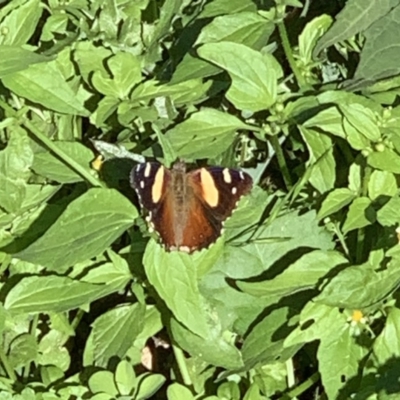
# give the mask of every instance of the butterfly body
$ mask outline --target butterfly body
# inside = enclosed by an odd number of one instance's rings
[[[134,168],[131,175],[131,184],[136,191],[142,206],[148,213],[147,220],[151,228],[157,232],[167,250],[178,250],[190,253],[207,247],[215,241],[221,234],[224,221],[231,215],[240,197],[249,192],[252,186],[252,181],[250,176],[241,171],[232,169],[219,167],[201,168],[187,172],[185,162],[178,161],[169,169],[158,163],[143,163]]]

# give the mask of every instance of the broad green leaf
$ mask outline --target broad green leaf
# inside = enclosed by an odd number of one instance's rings
[[[357,150],[361,150],[368,149],[370,146],[370,141],[357,129],[346,119],[343,119],[343,128],[345,132],[347,139],[347,140],[351,147],[352,147]]]
[[[2,33],[0,37],[0,45],[9,45],[18,46],[26,44],[33,34],[36,28],[43,11],[40,0],[28,0],[18,5],[7,15],[3,18],[1,18],[0,29]]]
[[[360,60],[355,73],[355,80],[364,79],[373,81],[398,74],[399,70],[399,43],[395,39],[396,35],[400,32],[400,15],[399,0],[388,0],[382,1],[379,5],[374,2],[370,3],[365,8],[365,3],[361,0],[357,0],[358,11],[362,10],[359,15],[363,16],[367,14],[370,18],[366,18],[366,24],[369,28],[365,30],[364,36],[367,39],[360,55]],[[352,21],[357,25],[358,23],[358,18]]]
[[[236,137],[236,131],[240,129],[250,130],[252,127],[243,123],[237,118],[232,115],[213,109],[205,108],[193,114],[186,120],[173,128],[167,132],[166,137],[170,142],[177,156],[189,159],[211,158],[219,155],[232,145]]]
[[[285,347],[311,342],[331,335],[333,326],[340,329],[346,325],[346,318],[339,311],[336,307],[332,307],[322,304],[316,303],[312,300],[305,305],[300,314],[299,325],[289,334],[285,340]]]
[[[206,308],[206,301],[200,294],[198,287],[196,265],[191,255],[186,254],[179,252],[174,252],[168,253],[152,240],[147,246],[144,258],[144,264],[147,277],[158,293],[178,320],[195,333],[203,338],[209,336],[209,328],[207,323]]]
[[[78,281],[66,277],[54,276],[33,276],[24,278],[8,292],[5,302],[5,308],[13,312],[23,313],[58,312],[66,311],[77,308],[106,295],[110,292],[105,285],[96,285]]]
[[[318,114],[304,122],[303,125],[306,128],[316,128],[333,135],[343,138],[347,137],[343,129],[343,122],[342,124],[343,117],[337,107],[331,107],[321,111]]]
[[[153,396],[164,384],[167,378],[160,374],[150,373],[146,373],[148,374],[143,374],[138,377],[138,383],[137,385],[138,389],[136,393],[135,399],[140,400],[155,398]]]
[[[15,128],[4,150],[0,151],[0,205],[6,212],[17,212],[22,206],[26,197],[27,187],[26,182],[30,175],[30,170],[33,160],[33,153],[31,148],[30,141],[25,130],[21,128]]]
[[[118,390],[115,384],[114,379],[114,375],[109,371],[98,371],[89,377],[88,381],[88,385],[92,393],[105,393],[110,395],[114,397],[118,395]]]
[[[396,196],[392,198],[381,208],[377,212],[377,221],[383,226],[387,226],[400,225],[400,198]]]
[[[379,140],[381,136],[381,134],[377,124],[376,117],[373,112],[373,111],[367,108],[360,104],[356,103],[347,104],[339,105],[340,110],[351,125],[356,129],[369,140],[375,142]]]
[[[231,336],[231,332],[225,332],[225,336],[218,323],[220,321],[213,321],[216,326],[210,326],[208,337],[203,338],[193,333],[187,329],[172,317],[171,322],[171,329],[173,337],[180,347],[193,356],[197,357],[209,364],[222,367],[228,369],[237,369],[243,367],[243,363],[241,355],[239,351],[234,344],[230,342]]]
[[[95,72],[92,78],[92,82],[96,89],[102,94],[122,99],[126,98],[134,85],[138,83],[142,80],[141,69],[141,64],[139,58],[129,53],[120,52],[108,60],[107,64],[112,75],[112,78],[110,78],[99,71]]]
[[[255,12],[242,12],[239,13],[224,15],[217,17],[203,28],[195,43],[196,45],[208,43],[223,42],[232,42],[242,44],[255,49],[260,49],[267,40],[274,29],[274,24],[261,16]]]
[[[322,219],[340,210],[349,204],[356,198],[356,194],[352,190],[345,188],[338,188],[340,189],[335,189],[331,192],[328,195],[323,202],[320,209],[318,213],[318,218]]]
[[[122,360],[127,351],[132,345],[134,341],[143,328],[143,324],[145,312],[145,306],[138,303],[135,304],[118,307],[109,311],[97,318],[93,325],[92,330],[94,349],[94,364],[106,368],[112,356]]]
[[[259,282],[237,282],[238,287],[246,293],[256,296],[272,296],[283,297],[297,292],[315,287],[318,282],[326,275],[336,267],[340,265],[344,265],[348,263],[347,259],[337,252],[333,251],[326,251],[316,250],[303,256],[291,265],[279,275],[272,279]]]
[[[219,43],[211,43],[205,44],[198,49],[198,53],[200,57],[210,62],[227,71],[232,79],[232,83],[226,94],[227,99],[233,103],[240,110],[256,112],[267,109],[276,102],[277,94],[277,81],[280,77],[282,73],[279,65],[273,56],[269,54],[262,54],[243,45],[231,42],[221,42]]]
[[[299,126],[300,131],[307,145],[310,154],[309,163],[312,167],[312,173],[309,180],[312,185],[318,190],[323,193],[333,188],[336,175],[335,165],[335,160],[333,156],[333,148],[332,141],[329,136],[321,133],[314,129],[308,129],[302,126]]]
[[[83,178],[67,165],[58,158],[49,152],[41,152],[35,154],[35,156],[32,168],[38,174],[51,180],[61,183],[71,183],[83,181]],[[54,143],[61,151],[85,168],[90,173],[90,163],[94,157],[93,153],[90,149],[78,142],[63,142],[59,141]]]
[[[88,116],[89,112],[85,108],[78,96],[67,82],[55,62],[32,64],[26,69],[3,77],[2,81],[4,86],[16,94],[42,106],[51,110],[61,113],[76,115]]]
[[[2,55],[0,59],[0,79],[6,76],[28,68],[32,64],[51,61],[48,57],[34,53],[21,47],[14,46],[0,45],[0,54]]]
[[[370,177],[368,184],[368,194],[371,200],[376,200],[380,196],[386,196],[390,197],[394,196],[397,192],[397,187],[396,180],[395,176],[391,173],[386,171],[373,171]]]
[[[261,366],[278,361],[285,361],[294,355],[298,350],[300,346],[297,345],[284,348],[284,341],[292,329],[286,325],[289,316],[294,310],[289,307],[282,307],[273,310],[260,322],[252,328],[251,332],[245,338],[241,351],[247,371],[257,366]]]
[[[361,191],[362,179],[361,173],[362,174],[361,166],[356,163],[354,163],[350,165],[348,178],[349,186],[348,184],[349,189],[353,191],[355,193],[360,193]]]
[[[7,354],[8,358],[8,362],[11,364],[12,368],[17,369],[24,365],[28,364],[36,359],[38,355],[38,348],[37,344],[36,339],[32,334],[24,333],[20,335],[11,343],[9,353]]]
[[[250,0],[215,0],[206,4],[199,17],[202,18],[208,18],[226,14],[234,14],[247,11],[256,12],[257,8],[256,4]]]
[[[348,267],[340,272],[329,281],[322,291],[320,295],[315,298],[315,301],[332,306],[354,309],[362,309],[377,304],[391,294],[400,285],[400,271],[398,267],[399,259],[393,258],[384,269],[371,265],[370,261],[360,265]]]
[[[314,52],[316,56],[324,49],[334,44],[352,37],[368,28],[373,22],[378,20],[390,11],[390,9],[400,2],[397,0],[394,1],[390,0],[379,3],[372,2],[366,3],[362,0],[352,0],[345,4],[344,8],[339,13],[336,17],[336,20],[327,33],[321,38],[316,47]]]
[[[362,228],[366,226],[370,225],[374,223],[376,219],[376,213],[371,204],[371,200],[366,197],[359,197],[354,200],[351,204],[348,211],[347,216],[342,229],[344,234],[352,230]]]
[[[69,204],[61,216],[38,240],[22,251],[14,255],[15,257],[41,265],[50,270],[62,270],[68,266],[101,254],[104,250],[128,228],[132,225],[137,215],[137,211],[129,200],[113,189],[92,188]]]
[[[373,347],[374,355],[378,361],[380,365],[383,365],[392,359],[400,357],[400,343],[399,339],[400,325],[400,311],[397,307],[393,307],[389,311],[384,328],[374,342]]]
[[[324,13],[323,15],[313,18],[304,28],[298,39],[298,49],[299,57],[301,61],[302,65],[309,65],[314,62],[312,53],[318,40],[329,28],[332,23],[332,18]]]
[[[368,164],[373,167],[378,169],[396,174],[400,174],[400,155],[388,148],[385,148],[382,152],[378,151],[375,151],[370,154],[367,159]]]
[[[349,395],[358,389],[357,382],[351,379],[356,378],[359,372],[361,359],[366,356],[367,352],[352,334],[350,328],[343,325],[341,326],[331,326],[331,330],[330,335],[323,336],[320,341],[317,354],[319,370],[321,375],[322,383],[329,399],[335,399],[339,394],[348,393]]]
[[[126,360],[121,360],[118,364],[115,374],[115,382],[118,388],[119,393],[123,395],[129,395],[133,390],[135,386],[136,380],[135,371],[134,373],[133,366]]]
[[[55,326],[52,325],[52,329],[41,338],[38,348],[39,356],[37,359],[37,363],[47,366],[52,365],[56,367],[61,371],[67,371],[71,364],[71,356],[65,345],[68,339],[68,335],[63,332],[58,331]],[[76,336],[73,328],[71,336]]]
[[[168,386],[167,392],[167,396],[168,400],[195,400],[195,398],[190,390],[186,387],[178,383],[172,383],[174,384]]]

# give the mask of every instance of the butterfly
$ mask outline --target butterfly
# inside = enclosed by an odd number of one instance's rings
[[[187,172],[186,164],[182,161],[176,161],[170,169],[157,162],[146,162],[137,165],[131,172],[131,185],[136,191],[141,205],[147,212],[147,221],[151,230],[157,231],[162,243],[168,251],[178,250],[189,253],[206,248],[216,241],[221,234],[224,222],[233,212],[240,198],[251,191],[252,185],[252,178],[246,173],[240,170],[221,167],[204,167]]]

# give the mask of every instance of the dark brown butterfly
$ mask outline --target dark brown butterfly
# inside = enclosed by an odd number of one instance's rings
[[[158,163],[148,162],[137,165],[131,172],[131,184],[136,191],[143,208],[147,210],[147,220],[151,229],[155,230],[159,235],[166,249],[183,251],[188,253],[205,248],[217,240],[221,234],[224,221],[231,215],[241,197],[249,192],[252,187],[252,178],[245,172],[234,169],[219,167],[200,168],[187,172],[185,163],[179,160],[169,169]]]

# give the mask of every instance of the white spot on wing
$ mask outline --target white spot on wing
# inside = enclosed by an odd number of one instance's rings
[[[145,184],[143,180],[141,181],[140,182],[140,187],[142,190],[145,186]]]
[[[228,168],[224,168],[222,172],[224,181],[226,182],[224,183],[230,184],[232,181],[232,177],[229,169]]]
[[[187,246],[180,246],[179,248],[179,252],[180,251],[187,253],[190,253],[190,248]]]
[[[231,190],[231,191],[234,196],[237,192],[237,188],[235,187],[234,186]]]
[[[242,171],[239,171],[239,173],[240,179],[244,180],[244,175]]]
[[[144,170],[144,175],[146,178],[150,176],[151,170],[151,165],[150,163],[146,163],[145,172]]]

